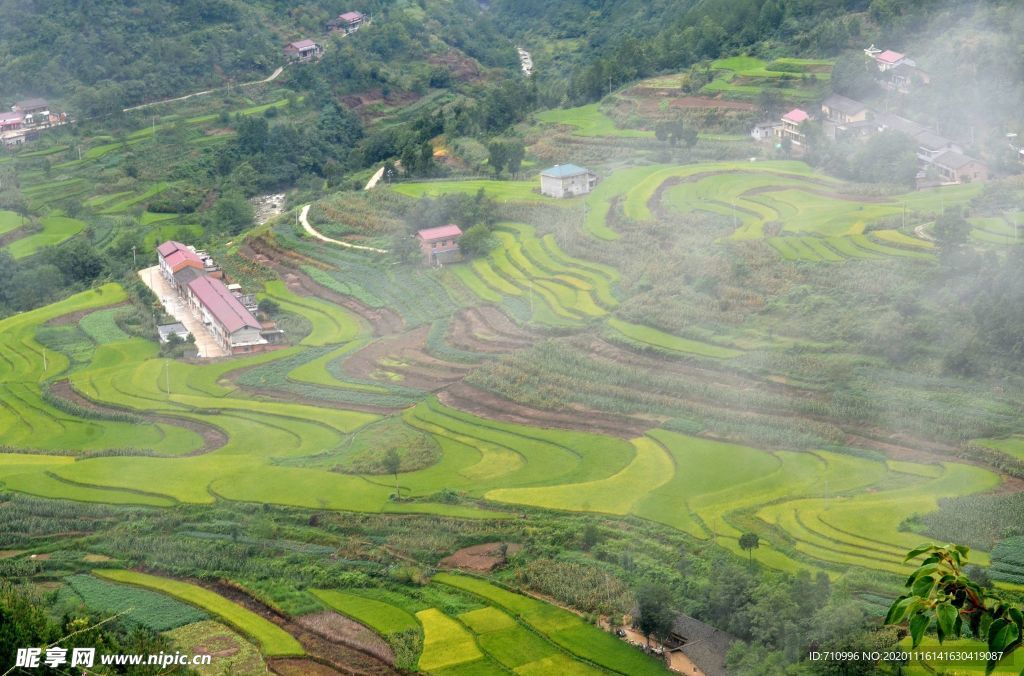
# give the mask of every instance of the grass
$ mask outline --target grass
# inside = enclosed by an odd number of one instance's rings
[[[419,631],[419,624],[414,616],[405,610],[385,602],[341,591],[331,590],[311,589],[312,593],[329,607],[371,628],[379,634],[385,636],[410,630]]]
[[[288,290],[284,283],[280,281],[266,282],[264,297],[273,299],[283,310],[304,316],[312,325],[313,331],[301,341],[303,345],[319,346],[343,343],[353,340],[365,333],[367,329],[360,319],[348,311],[336,305],[311,297],[301,297]]]
[[[13,258],[18,259],[33,255],[43,248],[61,243],[81,232],[85,227],[85,223],[80,220],[58,215],[51,215],[40,218],[39,222],[42,227],[41,231],[29,234],[24,237],[16,239],[5,247]]]
[[[436,608],[419,611],[416,616],[423,628],[424,638],[423,651],[419,660],[418,669],[430,672],[443,668],[470,662],[481,659],[483,655],[471,634],[459,623]]]
[[[221,676],[226,673],[245,674],[255,674],[268,673],[258,649],[238,634],[219,622],[208,620],[194,623],[163,633],[172,641],[175,648],[186,654],[199,654],[201,650],[218,656],[211,665],[201,665],[191,666],[202,676]]]
[[[156,631],[164,631],[205,619],[209,616],[194,606],[174,599],[168,596],[137,587],[109,582],[90,575],[76,575],[66,579],[67,583],[83,601],[91,611],[106,615],[126,613],[125,617],[130,621]]]
[[[102,578],[159,591],[203,609],[254,640],[260,647],[263,654],[269,657],[298,656],[304,655],[305,651],[295,638],[273,623],[213,592],[193,584],[171,579],[125,570],[106,569],[94,571]]]
[[[592,137],[640,138],[654,138],[654,133],[648,130],[626,129],[617,127],[614,122],[601,111],[597,102],[578,107],[563,109],[554,109],[541,112],[535,115],[537,120],[544,123],[570,126],[574,128],[573,135]]]
[[[991,448],[1006,454],[1020,461],[1024,462],[1024,436],[1013,436],[1008,438],[998,439],[975,439],[972,443]]]
[[[6,210],[0,210],[0,236],[18,228],[22,227],[22,219],[21,215],[15,212]]]
[[[498,180],[477,179],[463,181],[453,180],[422,182],[406,182],[394,184],[391,189],[400,194],[415,198],[424,196],[435,197],[447,194],[457,194],[476,195],[481,189],[491,198],[500,202],[540,203],[551,205],[562,204],[557,199],[541,195],[538,181]]]
[[[573,613],[535,599],[503,589],[480,579],[440,572],[434,577],[434,581],[474,594],[505,611],[577,658],[616,672],[627,674],[664,674],[666,669],[658,662],[610,634],[586,623]],[[517,632],[501,629],[509,634],[500,635],[490,644],[499,648],[511,648]],[[515,653],[502,653],[507,659],[515,660]],[[535,674],[541,665],[536,665],[530,671]],[[525,642],[524,649],[531,644]]]
[[[651,327],[633,324],[614,318],[610,318],[607,323],[614,330],[632,341],[647,346],[663,351],[708,357],[719,359],[727,359],[739,356],[743,352],[732,349],[671,335]]]

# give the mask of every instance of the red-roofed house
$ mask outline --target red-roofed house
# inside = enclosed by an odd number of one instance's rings
[[[20,128],[24,121],[24,115],[19,112],[0,112],[0,131],[13,130]]]
[[[892,50],[886,50],[873,55],[873,57],[880,71],[886,71],[896,67],[908,61],[906,55]]]
[[[226,287],[221,280],[206,276],[200,276],[189,282],[187,288],[187,300],[200,317],[213,336],[229,353],[236,354],[266,350],[269,342],[263,337],[261,324]]]
[[[337,18],[330,21],[327,25],[328,30],[335,30],[342,31],[348,34],[358,30],[367,19],[367,16],[357,11],[351,11],[340,14]]]
[[[443,226],[419,230],[416,236],[424,256],[425,263],[432,265],[442,264],[461,260],[461,254],[457,240],[463,233],[460,227],[453,224]]]
[[[158,262],[161,272],[168,281],[181,293],[182,289],[178,288],[175,275],[186,268],[192,268],[201,274],[206,266],[195,250],[181,243],[174,241],[167,241],[157,246]]]
[[[801,145],[804,135],[799,129],[800,125],[810,119],[809,113],[799,108],[794,108],[781,117],[782,122],[781,135],[782,139],[788,139],[794,144]]]
[[[300,41],[292,42],[285,46],[284,51],[285,55],[292,61],[305,62],[318,58],[322,53],[322,47],[310,39],[305,39]]]

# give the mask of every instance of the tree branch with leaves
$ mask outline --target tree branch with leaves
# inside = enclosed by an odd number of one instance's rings
[[[922,564],[908,577],[905,587],[910,591],[894,601],[886,617],[886,624],[908,624],[913,649],[918,647],[928,627],[933,625],[940,644],[947,639],[959,639],[966,624],[973,638],[987,640],[988,652],[1000,655],[995,659],[989,660],[986,666],[986,674],[991,673],[999,662],[1021,647],[1024,634],[1024,614],[1021,609],[993,596],[987,597],[982,587],[968,577],[962,570],[967,564],[969,548],[962,545],[945,545],[924,544],[910,551],[904,562],[923,556]]]

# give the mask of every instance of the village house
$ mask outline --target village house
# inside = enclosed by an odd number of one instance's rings
[[[16,130],[20,129],[24,122],[24,115],[19,112],[0,112],[0,131]]]
[[[770,121],[757,124],[751,131],[751,137],[758,141],[769,141],[779,135],[781,127],[781,122]]]
[[[158,265],[162,274],[178,293],[182,293],[189,282],[203,274],[206,265],[193,248],[176,241],[171,240],[160,244],[157,248]],[[192,273],[184,272],[191,269]]]
[[[44,116],[49,116],[49,104],[47,100],[40,98],[32,98],[17,102],[11,108],[12,111],[26,116],[40,114]]]
[[[216,341],[230,354],[241,354],[265,350],[269,344],[267,340],[262,334],[263,328],[260,323],[227,288],[221,280],[206,276],[201,276],[188,283],[186,297],[193,310],[199,314],[203,323],[210,331]]]
[[[346,35],[356,31],[367,21],[367,16],[357,11],[350,11],[341,14],[336,18],[327,23],[327,29],[330,31],[343,31]]]
[[[826,119],[835,123],[842,124],[866,121],[870,115],[870,111],[866,105],[860,102],[841,95],[833,94],[823,101],[821,105],[822,112]]]
[[[800,130],[800,125],[809,120],[810,116],[807,112],[799,108],[795,108],[783,115],[781,119],[781,127],[778,133],[782,139],[788,139],[795,145],[802,145],[804,134]]]
[[[596,184],[597,178],[595,174],[587,169],[573,164],[556,165],[542,171],[540,175],[541,189],[542,194],[558,198],[580,195],[590,193]]]
[[[182,323],[178,322],[173,324],[159,325],[157,328],[159,340],[161,344],[166,344],[170,342],[171,336],[175,336],[185,342],[191,334]]]
[[[917,66],[913,60],[907,58],[905,54],[900,53],[893,50],[881,50],[872,45],[864,50],[865,55],[872,59],[880,71],[884,72],[895,68],[902,64],[907,64],[911,66]]]
[[[703,676],[728,676],[729,672],[726,666],[726,657],[732,645],[737,639],[729,634],[687,615],[680,614],[675,617],[669,636],[665,641],[664,647],[667,652],[681,652]]]
[[[988,166],[980,160],[965,155],[955,150],[948,150],[933,159],[931,163],[945,182],[967,183],[971,182],[984,181],[988,180]]]
[[[953,141],[942,136],[927,130],[918,134],[913,138],[918,145],[917,155],[923,162],[930,163],[934,161],[937,157],[951,150],[957,153],[962,153],[962,148]]]
[[[285,46],[284,51],[287,58],[294,62],[307,62],[319,58],[322,53],[322,47],[312,40],[308,39],[304,39],[296,42],[292,42]]]
[[[912,90],[921,86],[930,84],[930,76],[924,71],[906,62],[904,62],[891,69],[886,70],[887,77],[881,81],[882,86],[888,90],[906,94],[910,93]]]
[[[429,265],[440,265],[459,261],[462,257],[458,242],[463,232],[459,226],[454,224],[419,230],[416,236],[424,257],[424,262]]]

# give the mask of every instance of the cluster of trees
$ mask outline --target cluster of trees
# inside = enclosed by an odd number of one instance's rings
[[[401,260],[408,262],[416,259],[420,254],[414,234],[421,229],[436,227],[452,223],[459,225],[464,233],[459,240],[459,248],[465,256],[485,255],[495,244],[491,230],[497,218],[497,203],[481,188],[475,195],[447,194],[435,199],[423,196],[405,217],[407,230],[395,236],[392,249]]]
[[[30,258],[14,260],[8,252],[0,250],[0,317],[16,312],[31,309],[58,299],[88,287],[95,280],[108,273],[107,258],[88,243],[79,239],[59,247],[51,247]]]

